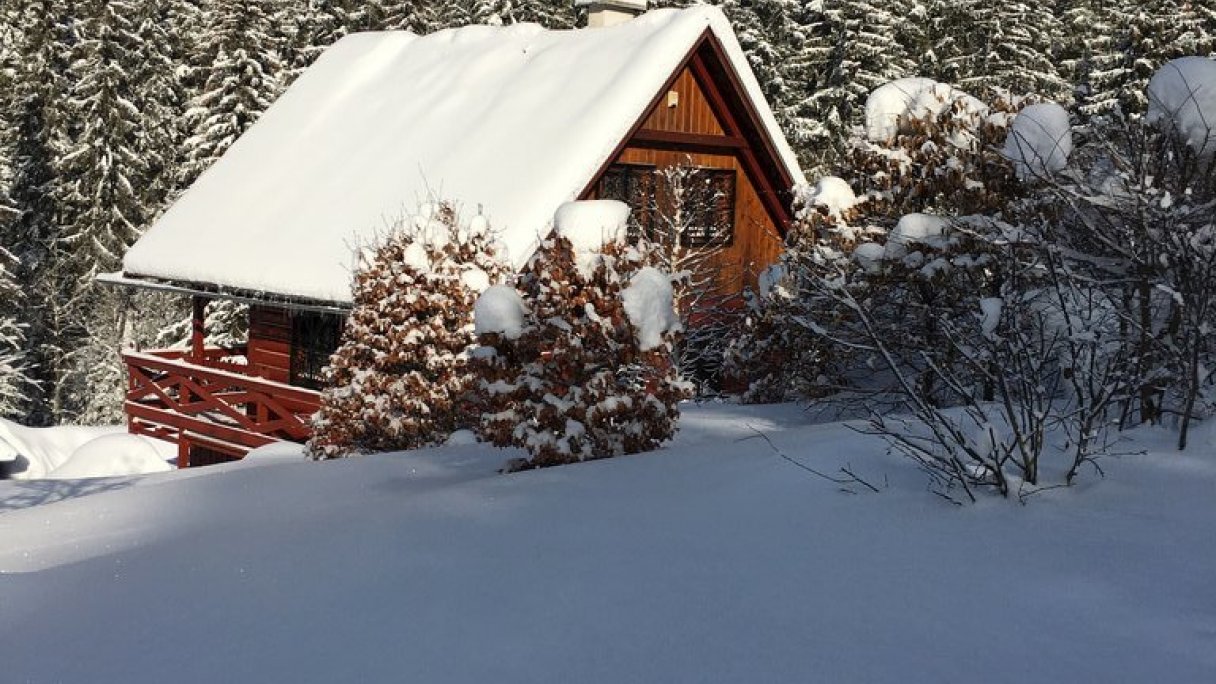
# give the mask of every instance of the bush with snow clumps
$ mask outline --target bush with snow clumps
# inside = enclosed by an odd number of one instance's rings
[[[510,290],[488,290],[478,308],[479,349],[472,354],[482,406],[478,430],[482,438],[497,445],[524,447],[531,456],[528,466],[540,467],[651,450],[674,435],[678,418],[678,402],[687,395],[688,387],[680,381],[670,355],[680,325],[672,309],[670,277],[649,265],[645,250],[624,245],[624,231],[602,231],[608,211],[620,218],[618,203],[569,203],[558,210],[557,230],[547,237],[520,276],[521,303]],[[610,241],[590,251],[588,235],[606,236]],[[514,335],[514,327],[523,311],[522,331]]]
[[[325,370],[325,385],[309,448],[315,458],[333,458],[351,454],[414,448],[443,443],[452,432],[467,425],[470,412],[466,404],[470,380],[466,356],[474,341],[473,308],[482,290],[506,273],[494,237],[485,220],[462,221],[453,207],[446,204],[424,205],[417,214],[402,221],[377,249],[366,251],[354,283],[354,308],[348,317],[341,345]]]

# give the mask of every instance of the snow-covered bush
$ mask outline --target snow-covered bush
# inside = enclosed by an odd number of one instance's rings
[[[969,297],[982,296],[990,281],[985,271],[985,236],[949,228],[955,218],[999,211],[1016,183],[1010,163],[997,151],[1019,102],[1001,100],[989,106],[954,88],[926,79],[900,79],[876,89],[867,104],[867,127],[854,130],[844,178],[827,177],[795,194],[796,226],[789,232],[781,261],[784,277],[768,295],[756,299],[745,330],[731,343],[730,368],[750,384],[745,398],[755,401],[819,397],[842,388],[887,389],[890,377],[872,377],[876,362],[861,341],[869,335],[850,304],[839,296],[842,287],[871,310],[878,333],[907,342],[902,362],[922,375],[921,387],[934,393],[932,365],[953,362],[937,319],[944,315],[970,316]]]
[[[342,343],[325,370],[325,388],[309,448],[315,458],[333,458],[350,454],[413,448],[442,443],[452,432],[473,422],[465,399],[470,382],[467,354],[474,341],[473,310],[480,291],[505,273],[495,250],[494,236],[480,215],[464,223],[450,204],[424,205],[418,213],[397,225],[378,248],[366,251],[354,281],[353,309],[345,325]]]
[[[1180,448],[1185,447],[1190,424],[1216,410],[1216,378],[1208,371],[1216,361],[1216,232],[1211,215],[1216,202],[1216,171],[1210,161],[1216,126],[1216,79],[1207,58],[1185,58],[1166,64],[1148,84],[1150,115],[1143,120],[1116,118],[1094,124],[1090,139],[1075,152],[1073,168],[1048,186],[1026,228],[1039,230],[1060,254],[1060,267],[1073,287],[1083,293],[1099,287],[1103,306],[1117,318],[1117,327],[1106,339],[1116,341],[1117,350],[1104,353],[1124,366],[1128,389],[1117,401],[1119,425],[1177,420]]]
[[[1010,496],[1042,485],[1040,462],[1051,434],[1063,435],[1075,449],[1064,470],[1067,482],[1107,444],[1103,431],[1108,407],[1121,388],[1116,366],[1084,341],[1109,331],[1111,318],[1076,319],[1082,294],[1060,285],[1058,261],[1049,261],[1036,234],[1013,222],[1025,191],[1015,177],[1013,164],[999,150],[1013,116],[1010,102],[987,108],[951,89],[913,80],[876,94],[871,128],[854,139],[850,182],[830,177],[798,195],[797,224],[791,232],[777,277],[756,309],[749,329],[732,347],[752,380],[747,399],[825,398],[871,417],[871,428],[922,466],[943,495],[972,499],[984,487]],[[1046,156],[1039,168],[1055,170],[1068,159]],[[1066,113],[1054,147],[1068,131]],[[1026,155],[1019,158],[1028,168],[1035,160]],[[924,88],[908,96],[909,84]],[[1086,383],[1104,382],[1100,391]]]
[[[688,393],[671,358],[680,323],[674,313],[669,276],[653,267],[644,248],[628,247],[617,230],[600,231],[615,220],[611,212],[579,203],[564,206],[558,213],[556,227],[522,273],[519,286],[522,298],[507,289],[487,291],[477,305],[481,347],[472,354],[483,402],[479,433],[498,446],[521,446],[531,454],[529,466],[540,467],[651,450],[673,437],[678,422],[678,403]],[[611,241],[591,248],[592,243],[605,237]]]

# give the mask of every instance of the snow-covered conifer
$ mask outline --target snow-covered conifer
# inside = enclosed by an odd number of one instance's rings
[[[435,3],[428,0],[368,0],[357,4],[352,10],[353,25],[359,30],[381,31],[386,30],[407,30],[421,34],[444,28],[436,21]]]
[[[0,245],[0,418],[16,418],[27,406],[26,392],[30,389],[30,378],[26,367],[24,326],[19,323],[16,315],[20,310],[15,304],[23,297],[10,271],[17,260]]]
[[[285,68],[285,85],[289,84],[327,48],[352,30],[359,18],[354,3],[349,0],[295,0],[284,4],[279,23],[285,27],[287,37],[283,60]]]
[[[553,2],[549,0],[498,0],[496,12],[505,23],[534,22],[551,29],[561,29],[574,27],[575,17],[573,2]]]
[[[284,68],[282,61],[284,42],[276,22],[280,0],[212,0],[203,13],[203,25],[196,59],[202,84],[200,93],[192,99],[185,118],[193,134],[186,140],[187,158],[182,173],[185,185],[211,165],[255,121],[281,91]]]
[[[465,402],[470,382],[466,356],[474,341],[473,310],[477,296],[504,273],[488,223],[479,215],[464,224],[451,205],[423,206],[417,215],[396,226],[381,245],[367,253],[354,281],[354,307],[346,323],[341,344],[326,369],[321,408],[315,420],[310,452],[319,459],[437,444],[474,421]]]

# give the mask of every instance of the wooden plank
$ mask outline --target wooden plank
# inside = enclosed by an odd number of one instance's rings
[[[249,353],[248,358],[250,365],[255,365],[284,370],[289,370],[291,365],[291,356],[287,353],[282,353],[256,348],[252,348]]]
[[[125,402],[124,409],[128,414],[142,420],[193,432],[220,440],[250,448],[254,448],[283,440],[222,425],[209,421],[179,414],[171,411],[129,402]]]
[[[701,134],[678,131],[654,130],[639,130],[632,138],[632,143],[643,146],[662,146],[667,149],[681,149],[706,150],[712,153],[729,153],[746,148],[747,144],[743,138],[734,136]]]
[[[125,352],[124,357],[129,365],[136,365],[143,369],[148,369],[185,377],[205,377],[212,380],[236,385],[278,396],[284,396],[303,401],[319,402],[320,392],[271,381],[222,369],[210,368],[182,362],[176,362],[159,358],[154,353],[144,352]]]
[[[290,356],[292,348],[290,342],[265,338],[254,338],[249,341],[247,348],[249,355],[255,352],[281,354],[279,355]]]

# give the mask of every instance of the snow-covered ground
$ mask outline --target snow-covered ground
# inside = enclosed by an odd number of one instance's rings
[[[819,681],[838,682],[1216,681],[1216,430],[1209,429],[1190,454],[1169,452],[1170,434],[1142,430],[1134,447],[1150,453],[1106,461],[1107,477],[1035,496],[1027,506],[993,499],[958,508],[926,492],[922,476],[876,441],[837,424],[813,425],[798,408],[721,406],[689,408],[676,444],[658,453],[508,475],[494,472],[512,453],[467,443],[426,451],[329,462],[306,462],[283,454],[207,469],[114,480],[0,483],[0,548],[0,682],[420,681],[429,682]],[[829,474],[848,463],[882,492],[850,494],[780,457],[755,429],[790,457]],[[31,486],[104,490],[37,507]]]

